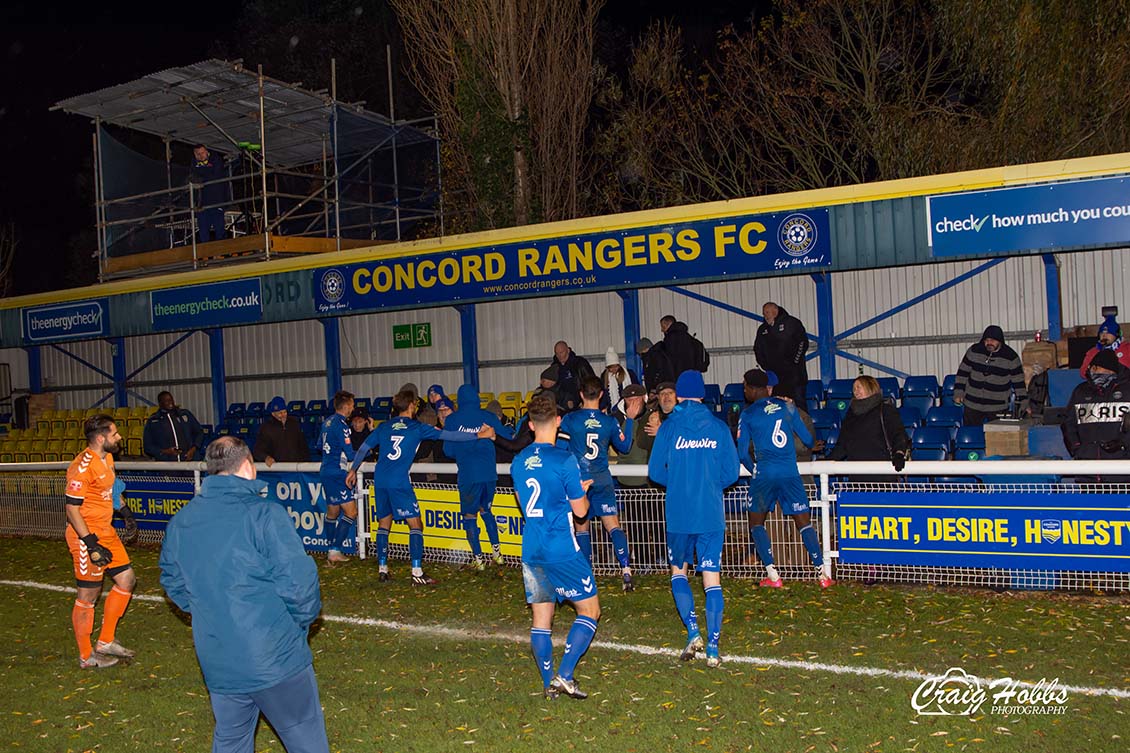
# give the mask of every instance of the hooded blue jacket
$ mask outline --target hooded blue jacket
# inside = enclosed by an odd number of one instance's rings
[[[312,654],[307,642],[307,631],[322,609],[316,563],[307,554],[285,507],[264,497],[266,482],[228,475],[206,476],[198,494],[174,516],[167,526],[160,557],[161,583],[172,602],[193,616],[192,633],[198,658],[208,691],[225,695],[246,694],[272,687],[312,665]]]
[[[493,483],[497,481],[496,458],[494,443],[486,438],[461,443],[444,441],[443,452],[456,461],[458,468],[458,484],[463,485],[481,483]],[[459,408],[446,419],[444,426],[445,430],[475,434],[485,425],[491,426],[497,434],[507,439],[513,439],[514,432],[503,425],[496,415],[481,408],[478,390],[472,385],[465,384],[457,390]]]
[[[689,534],[725,531],[723,491],[739,479],[739,466],[736,448],[726,425],[716,418],[708,407],[699,402],[685,401],[679,404],[668,419],[662,423],[655,439],[648,465],[650,479],[667,487],[665,496],[666,528],[668,532]]]

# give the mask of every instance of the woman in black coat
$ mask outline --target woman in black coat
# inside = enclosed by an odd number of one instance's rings
[[[870,376],[860,376],[853,383],[853,399],[843,420],[838,439],[829,456],[830,460],[863,461],[891,461],[896,471],[901,471],[909,454],[910,440],[895,405],[883,399],[877,380]],[[860,481],[876,481],[891,480],[878,477],[859,478]]]

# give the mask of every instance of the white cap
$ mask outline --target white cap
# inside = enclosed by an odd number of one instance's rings
[[[610,346],[607,350],[605,364],[606,366],[615,365],[620,365],[620,361],[616,350]]]

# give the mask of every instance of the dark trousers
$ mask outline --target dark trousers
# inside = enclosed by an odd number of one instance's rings
[[[997,414],[996,412],[984,412],[971,408],[966,404],[963,408],[963,424],[966,426],[980,426],[995,419]]]
[[[224,208],[217,207],[198,211],[196,215],[198,234],[198,242],[203,243],[213,240],[227,239],[227,235],[224,223]]]
[[[212,753],[254,753],[254,739],[260,712],[267,718],[288,753],[328,753],[329,749],[316,679],[312,665],[271,688],[244,695],[211,694],[211,703],[216,723],[213,740]]]

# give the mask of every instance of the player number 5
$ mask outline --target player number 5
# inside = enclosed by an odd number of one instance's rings
[[[596,459],[599,453],[599,448],[597,444],[598,435],[594,433],[586,434],[586,443],[588,450],[584,456],[584,459],[591,460],[589,461]]]
[[[782,429],[782,419],[778,419],[775,424],[772,434],[772,441],[774,445],[779,448],[785,448],[788,443],[788,437]]]
[[[531,478],[526,481],[526,486],[532,490],[531,496],[526,505],[525,512],[527,518],[539,518],[544,516],[544,511],[536,508],[541,492],[540,485],[537,480]]]

